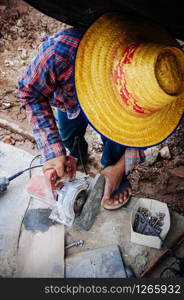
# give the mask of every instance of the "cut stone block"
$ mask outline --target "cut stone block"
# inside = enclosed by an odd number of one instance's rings
[[[111,245],[102,248],[86,251],[66,257],[65,264],[65,274],[66,278],[126,278],[125,267],[121,257],[121,254],[118,245]]]

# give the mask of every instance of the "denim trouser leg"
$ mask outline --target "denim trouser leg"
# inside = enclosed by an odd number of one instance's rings
[[[84,163],[87,161],[87,157],[88,145],[84,137],[86,131],[87,123],[81,112],[77,118],[72,120],[67,118],[67,114],[58,109],[57,112],[57,122],[59,131],[64,145],[70,152],[73,156],[79,159],[79,155],[78,150],[77,148],[73,149],[72,150],[75,138],[77,135],[79,138],[79,143]],[[102,164],[104,168],[117,162],[125,152],[126,148],[126,147],[123,146],[111,141],[106,138],[101,136],[103,143],[103,152],[101,160],[101,164]]]
[[[102,164],[104,168],[114,164],[119,161],[119,160],[124,153],[125,153],[126,147],[111,141],[106,138],[101,136],[103,143],[103,152],[101,160],[101,164]]]
[[[72,155],[77,158],[80,159],[80,158],[77,145],[73,150],[73,148],[75,137],[78,136],[78,141],[81,151],[83,162],[85,163],[87,160],[88,145],[84,137],[86,131],[87,123],[85,119],[82,114],[81,112],[78,117],[74,119],[69,119],[67,118],[67,114],[58,109],[57,112],[57,123],[60,134],[61,137],[64,145],[70,151],[71,155]]]

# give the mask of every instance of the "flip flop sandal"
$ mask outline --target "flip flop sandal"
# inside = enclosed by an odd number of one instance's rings
[[[117,194],[122,190],[125,188],[130,186],[130,183],[126,177],[123,177],[122,183],[121,183],[119,187],[112,192],[111,197],[115,196]],[[116,210],[120,208],[126,204],[130,199],[131,195],[129,195],[129,197],[122,203],[120,203],[116,205],[108,205],[108,204],[101,206],[105,209],[110,210]]]

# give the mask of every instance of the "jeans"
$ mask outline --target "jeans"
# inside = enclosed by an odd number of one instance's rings
[[[79,159],[80,160],[79,150],[81,153],[82,159],[85,164],[87,162],[88,152],[88,145],[84,137],[86,130],[88,124],[87,123],[85,118],[81,112],[76,119],[70,120],[67,118],[67,114],[58,109],[57,110],[57,124],[59,131],[61,137],[64,145],[69,150],[71,155]],[[104,168],[110,165],[112,165],[119,161],[121,157],[125,152],[126,147],[111,141],[105,137],[101,136],[103,144],[103,151],[101,159],[101,163]],[[77,137],[80,150],[78,149],[77,144],[75,144],[76,137]]]

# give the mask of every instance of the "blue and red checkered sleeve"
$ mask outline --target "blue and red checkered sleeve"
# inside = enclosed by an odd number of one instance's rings
[[[42,155],[42,162],[56,157],[66,153],[66,152],[61,140],[52,109],[49,103],[49,97],[55,88],[57,77],[55,67],[55,61],[54,40],[49,40],[40,45],[37,55],[29,66],[26,75],[18,82],[18,94],[17,96],[22,106],[25,110],[27,115],[28,120],[32,128],[33,133],[39,149]],[[62,60],[60,66],[62,69]]]

